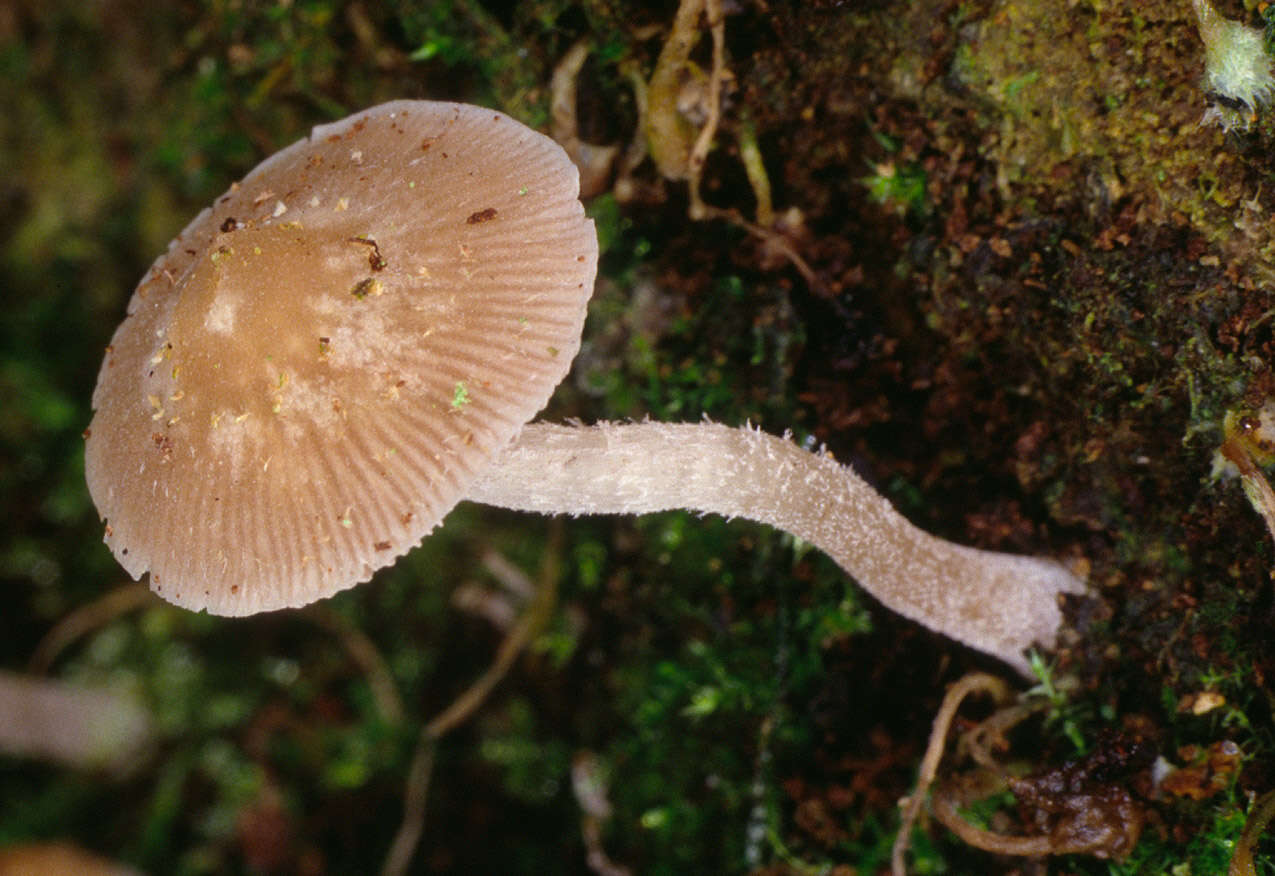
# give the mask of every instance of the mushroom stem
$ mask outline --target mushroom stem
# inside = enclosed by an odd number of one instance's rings
[[[1057,596],[1083,591],[1083,582],[1055,561],[968,548],[931,536],[911,524],[854,472],[825,453],[811,453],[788,441],[751,428],[732,428],[707,422],[698,424],[604,424],[588,427],[530,424],[481,476],[466,496],[470,500],[518,510],[574,514],[638,514],[679,508],[746,518],[779,528],[823,550],[885,606],[931,629],[999,658],[1026,676],[1031,673],[1023,652],[1034,643],[1051,648],[1062,619]]]

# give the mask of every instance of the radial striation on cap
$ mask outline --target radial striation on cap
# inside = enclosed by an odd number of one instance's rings
[[[366,579],[419,542],[462,497],[470,481],[547,401],[576,354],[597,263],[596,235],[577,198],[577,170],[554,142],[496,111],[451,103],[399,101],[324,126],[263,162],[188,225],[143,278],[107,351],[93,400],[95,412],[86,440],[86,473],[91,494],[106,523],[106,542],[134,578],[149,571],[152,589],[173,603],[218,614],[240,615],[309,603]]]

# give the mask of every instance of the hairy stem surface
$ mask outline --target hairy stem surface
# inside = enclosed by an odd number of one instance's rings
[[[683,508],[760,521],[790,533],[823,550],[885,606],[938,632],[997,657],[1027,676],[1030,672],[1023,652],[1034,643],[1052,648],[1061,619],[1057,594],[1082,592],[1084,583],[1055,561],[968,548],[936,538],[912,525],[855,473],[826,454],[806,451],[785,439],[747,428],[705,424],[603,424],[591,427],[529,424],[469,491],[468,499],[511,509],[570,514],[636,514]]]

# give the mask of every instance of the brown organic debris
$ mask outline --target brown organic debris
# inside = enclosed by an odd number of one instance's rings
[[[1087,854],[1102,858],[1122,859],[1134,850],[1146,821],[1146,808],[1128,791],[1127,777],[1148,767],[1153,754],[1150,747],[1139,741],[1114,735],[1101,740],[1096,749],[1083,759],[1024,778],[1005,777],[997,789],[1009,788],[1018,800],[1020,814],[1034,833],[1019,835],[1002,834],[974,826],[960,815],[958,810],[989,794],[986,786],[979,787],[972,799],[968,794],[969,776],[947,782],[933,797],[934,816],[968,844],[994,853],[1030,857],[1069,854]]]

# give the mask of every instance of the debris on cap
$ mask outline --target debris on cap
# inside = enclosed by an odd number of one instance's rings
[[[93,400],[95,415],[86,435],[86,471],[90,492],[106,524],[106,542],[134,578],[149,571],[152,590],[186,608],[233,616],[305,604],[359,583],[418,543],[460,499],[477,473],[547,401],[577,352],[597,260],[596,235],[579,202],[576,171],[560,146],[499,112],[460,104],[398,100],[322,127],[259,165],[189,224],[145,275],[106,354]]]

